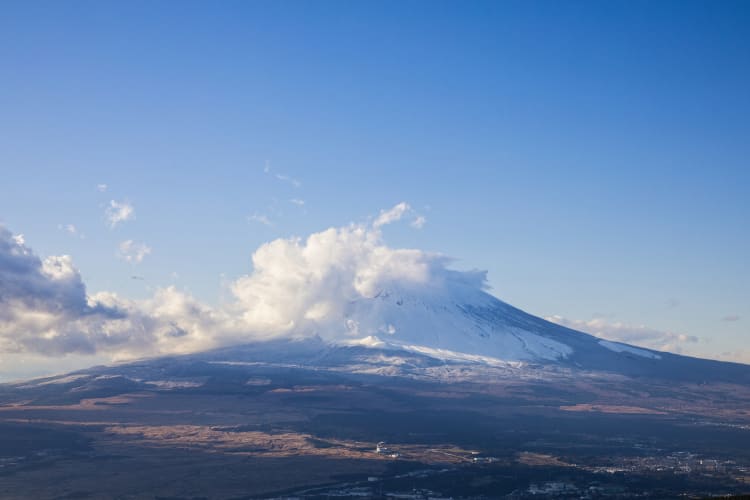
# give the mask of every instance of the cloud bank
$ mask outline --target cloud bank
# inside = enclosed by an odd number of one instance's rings
[[[596,318],[589,320],[580,320],[570,319],[557,315],[545,317],[546,320],[575,330],[582,331],[603,339],[631,344],[656,350],[682,353],[685,344],[696,343],[700,340],[696,337],[652,328],[642,325],[634,325],[621,322],[610,322],[603,318]]]
[[[89,295],[78,271],[69,255],[47,257],[43,261],[27,246],[23,238],[0,226],[0,354],[59,356],[71,354],[78,355],[106,354],[112,359],[124,359],[155,354],[191,352],[216,345],[208,331],[219,326],[213,312],[190,297],[170,287],[158,290],[148,301],[129,301],[107,292]]]
[[[171,286],[159,289],[147,300],[128,300],[108,292],[89,294],[70,256],[52,256],[42,260],[26,244],[22,237],[0,227],[0,352],[24,355],[106,354],[112,359],[198,351],[220,346],[279,336],[349,335],[344,319],[344,308],[353,301],[372,297],[388,287],[442,289],[454,282],[480,290],[485,286],[485,274],[475,272],[462,273],[447,269],[450,260],[443,256],[414,249],[394,249],[383,243],[382,228],[413,212],[407,203],[402,203],[381,212],[374,222],[327,229],[304,238],[277,239],[261,246],[252,254],[252,272],[229,283],[230,299],[220,307],[210,307]],[[127,240],[120,247],[121,257],[130,262],[139,263],[150,251],[149,247]],[[132,212],[121,212],[122,206],[113,201],[112,224],[130,218]]]
[[[424,223],[406,202],[382,211],[369,222],[330,228],[305,237],[281,238],[262,245],[252,255],[252,272],[227,283],[227,299],[219,306],[211,307],[172,286],[159,288],[147,300],[128,300],[109,292],[89,293],[69,255],[37,257],[22,237],[0,227],[0,357],[10,354],[25,356],[97,355],[116,360],[165,354],[180,354],[283,336],[300,337],[317,335],[331,339],[346,339],[359,335],[359,328],[351,328],[348,312],[361,300],[376,297],[382,293],[418,290],[422,297],[453,298],[486,290],[486,273],[477,271],[456,271],[449,268],[451,260],[442,255],[415,249],[391,248],[383,240],[382,227],[406,219],[412,226]],[[586,321],[554,316],[545,319],[602,338],[676,353],[699,339],[692,336],[597,318]],[[151,249],[127,239],[120,248],[122,258],[133,263],[140,262]]]
[[[67,255],[46,257],[43,261],[27,247],[23,238],[12,234],[6,228],[0,227],[0,352],[35,352],[51,355],[73,352],[94,353],[100,344],[106,344],[115,338],[98,326],[122,318],[123,314],[118,308],[103,304],[87,296],[85,287],[78,272],[73,265],[71,257]]]

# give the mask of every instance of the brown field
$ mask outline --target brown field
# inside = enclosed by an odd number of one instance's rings
[[[611,456],[674,447],[723,459],[750,460],[748,436],[750,390],[741,386],[723,385],[675,387],[665,384],[579,377],[559,383],[532,382],[510,378],[493,380],[489,383],[449,383],[383,378],[377,383],[347,383],[297,380],[281,383],[269,374],[243,378],[234,386],[214,390],[190,386],[176,390],[160,388],[53,403],[66,393],[47,392],[37,402],[23,393],[15,400],[8,395],[0,410],[0,498],[260,498],[375,477],[394,477],[414,469],[477,471],[489,466],[498,471],[466,479],[466,486],[490,491],[499,478],[517,478],[520,470],[579,470],[575,464],[588,461],[587,471],[609,461]],[[378,441],[387,441],[388,452],[379,454],[374,451]]]

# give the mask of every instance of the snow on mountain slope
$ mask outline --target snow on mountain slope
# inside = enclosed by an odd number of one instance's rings
[[[476,290],[457,290],[451,289],[429,290],[416,293],[400,289],[382,291],[372,298],[353,301],[345,311],[345,323],[350,335],[355,338],[375,337],[387,345],[406,347],[440,357],[439,351],[476,355],[508,361],[522,360],[549,361],[567,358],[574,350],[564,342],[564,337],[557,339],[544,330],[546,325],[532,323],[526,314],[505,304],[486,293]]]
[[[661,359],[661,357],[657,354],[649,351],[624,344],[618,342],[614,342],[606,340],[600,340],[599,344],[615,352],[628,352],[640,356],[653,359]]]
[[[425,371],[425,359],[433,359],[443,363],[466,366],[487,366],[528,370],[543,366],[547,369],[580,370],[588,372],[605,372],[621,375],[698,381],[717,380],[750,382],[750,366],[699,359],[612,342],[553,323],[520,310],[469,284],[449,280],[441,286],[414,287],[391,284],[370,298],[361,298],[350,302],[344,310],[339,329],[329,322],[325,331],[316,332],[321,344],[330,345],[326,354],[317,355],[317,362],[324,364],[335,359],[338,365],[353,361],[373,365],[382,371],[386,358],[411,357],[411,364],[418,358],[417,368]]]

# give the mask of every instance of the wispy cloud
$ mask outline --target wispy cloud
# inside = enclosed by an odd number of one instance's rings
[[[644,325],[635,325],[622,322],[612,322],[602,318],[596,318],[589,320],[570,319],[557,315],[544,317],[548,321],[573,329],[585,332],[603,339],[632,344],[639,346],[662,351],[681,352],[685,344],[696,343],[700,340],[697,337],[648,327]]]
[[[273,224],[269,217],[263,214],[261,214],[255,213],[257,214],[252,214],[247,217],[248,221],[255,222],[268,226],[272,226]]]
[[[123,222],[135,219],[135,210],[133,205],[127,201],[118,202],[114,200],[111,200],[105,212],[105,215],[108,225],[113,229]]]
[[[415,217],[415,218],[410,224],[413,228],[419,229],[423,228],[426,223],[426,219],[423,215],[419,215]]]
[[[145,257],[151,253],[151,248],[144,243],[140,242],[135,242],[132,240],[126,240],[120,243],[118,256],[127,262],[135,264],[141,263]]]
[[[290,176],[283,174],[276,173],[275,176],[278,180],[291,184],[293,187],[298,188],[302,185],[300,181]]]
[[[269,162],[266,162],[263,171],[267,175],[271,175],[278,180],[289,184],[296,188],[302,187],[301,181],[289,175],[284,173],[274,172],[271,168]]]
[[[108,188],[108,185],[104,183],[101,183],[97,185],[97,190],[100,192],[106,192]]]
[[[82,239],[85,239],[85,235],[82,234],[74,224],[58,224],[58,229],[67,233],[74,236],[77,236]]]
[[[740,320],[741,318],[740,316],[735,314],[731,314],[731,315],[724,316],[722,319],[723,322],[736,322]]]
[[[406,202],[402,202],[389,209],[381,211],[379,215],[373,223],[373,228],[378,228],[384,225],[390,224],[399,220],[411,209],[410,205]]]
[[[380,213],[373,222],[373,227],[376,228],[396,222],[407,216],[411,217],[412,219],[410,226],[420,230],[426,223],[426,218],[418,213],[406,202],[401,202],[389,209],[380,211]]]
[[[305,200],[300,199],[296,198],[293,198],[289,200],[290,203],[301,207],[305,205]]]

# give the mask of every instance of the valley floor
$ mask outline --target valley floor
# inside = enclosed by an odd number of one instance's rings
[[[287,369],[232,366],[221,373],[181,379],[149,388],[122,386],[116,377],[93,380],[78,379],[28,388],[6,388],[0,394],[0,498],[341,498],[361,497],[402,498],[678,498],[750,493],[750,390],[728,384],[678,386],[650,381],[571,377],[567,383],[512,378],[450,383],[394,377],[358,376]]]

